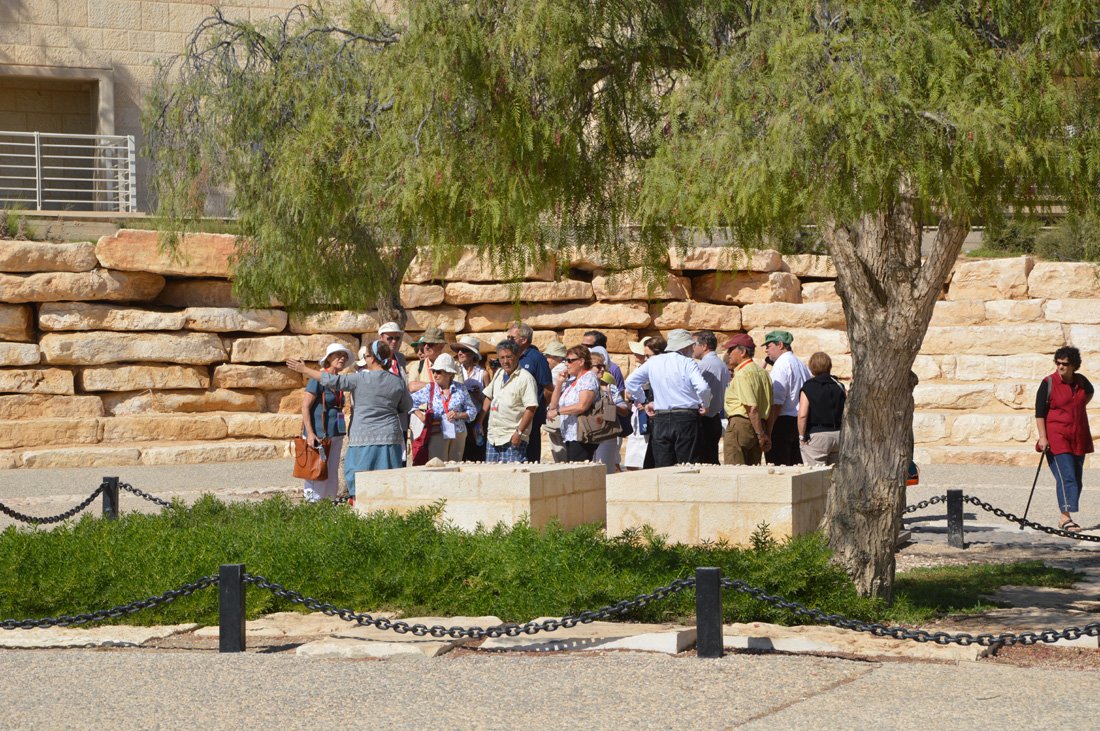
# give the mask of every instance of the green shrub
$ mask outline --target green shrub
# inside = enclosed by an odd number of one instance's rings
[[[359,611],[397,610],[404,615],[495,615],[506,621],[525,621],[541,616],[559,616],[614,603],[691,575],[698,566],[720,566],[724,575],[825,611],[867,620],[917,622],[954,610],[968,610],[980,604],[978,593],[1000,584],[1072,580],[1071,572],[1026,570],[988,573],[976,566],[980,579],[971,587],[965,572],[936,581],[899,582],[899,599],[893,608],[858,596],[846,575],[829,561],[830,552],[819,534],[778,542],[765,525],[758,526],[750,549],[718,544],[691,546],[671,544],[647,528],[608,538],[596,525],[567,530],[556,524],[537,531],[526,524],[486,528],[470,533],[439,525],[441,505],[415,511],[406,516],[378,513],[365,518],[329,503],[295,504],[284,498],[228,504],[206,495],[190,508],[180,506],[152,515],[130,513],[113,522],[87,515],[79,521],[50,530],[9,527],[0,534],[0,618],[28,618],[80,613],[146,598],[215,573],[221,563],[243,563],[249,571],[321,600]],[[143,611],[121,621],[139,624],[217,622],[217,590],[207,589],[160,608]],[[724,593],[724,620],[793,623],[798,618],[736,592]],[[678,621],[694,616],[694,592],[686,591],[631,613],[627,618],[642,621]],[[250,588],[247,594],[248,617],[295,608],[266,591]],[[974,589],[941,597],[941,584]]]
[[[172,509],[156,515],[128,514],[113,522],[86,516],[78,522],[49,530],[7,528],[0,536],[0,617],[20,618],[82,612],[144,598],[213,573],[221,563],[244,563],[247,570],[319,599],[359,610],[399,610],[405,614],[496,615],[509,622],[570,613],[610,604],[693,574],[695,566],[720,566],[726,576],[743,579],[766,590],[829,609],[868,618],[881,612],[879,603],[858,598],[845,574],[829,563],[829,553],[820,536],[807,536],[758,550],[743,550],[721,545],[695,546],[671,545],[649,531],[631,531],[609,540],[598,527],[533,529],[528,525],[498,526],[469,533],[438,525],[440,506],[403,515],[375,514],[364,519],[340,506],[295,504],[280,498],[254,503],[225,504],[207,495],[189,509]],[[142,623],[187,622],[215,623],[217,591],[207,590],[159,609],[144,611],[125,621]],[[633,620],[662,621],[694,614],[694,593],[684,592],[631,614]],[[786,621],[790,617],[741,595],[727,597],[727,621]],[[249,617],[289,607],[266,591],[248,591]]]
[[[1040,229],[1039,221],[1025,219],[1008,219],[1003,221],[990,221],[985,230],[980,251],[982,256],[1013,256],[1033,253],[1035,241]]]
[[[1034,253],[1045,259],[1059,261],[1100,261],[1100,219],[1093,215],[1080,215],[1071,213],[1057,226],[1038,235],[1034,247]]]

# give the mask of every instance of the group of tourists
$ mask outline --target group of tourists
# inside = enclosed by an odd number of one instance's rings
[[[594,329],[585,333],[581,344],[569,347],[554,339],[539,350],[529,325],[516,322],[495,348],[495,358],[486,363],[482,340],[466,334],[449,344],[440,328],[430,328],[411,343],[418,359],[410,364],[400,351],[405,334],[395,322],[388,322],[359,350],[355,372],[343,373],[356,356],[338,342],[330,345],[315,369],[299,360],[287,360],[288,367],[310,377],[302,403],[303,436],[310,444],[329,438],[327,479],[305,482],[307,501],[336,497],[342,444],[348,442],[343,464],[349,495],[354,501],[356,473],[427,461],[540,462],[544,433],[554,462],[598,461],[611,472],[686,464],[781,465],[832,465],[838,460],[846,390],[833,374],[828,354],[815,351],[805,364],[794,355],[792,333],[775,329],[763,337],[764,368],[755,361],[757,345],[748,334],[735,334],[719,349],[715,332],[678,330],[628,343],[636,365],[626,379],[607,351],[607,335]],[[1070,515],[1078,509],[1084,455],[1093,449],[1085,408],[1094,393],[1091,383],[1080,373],[1080,352],[1067,346],[1055,354],[1056,371],[1042,381],[1036,397],[1037,449],[1045,454],[1056,481],[1063,530],[1081,530]],[[345,392],[353,402],[350,426],[344,423]],[[592,428],[592,414],[601,414],[600,427]]]

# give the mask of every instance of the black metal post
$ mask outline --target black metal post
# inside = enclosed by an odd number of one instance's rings
[[[948,542],[951,547],[965,549],[964,534],[963,491],[959,489],[948,489],[947,494],[947,516]]]
[[[222,564],[219,573],[219,653],[242,652],[246,650],[245,625],[245,585],[244,580],[245,568],[243,564]]]
[[[696,611],[697,633],[696,647],[698,658],[719,658],[724,655],[722,623],[721,569],[712,567],[697,567],[696,572]]]
[[[103,477],[102,482],[104,489],[102,493],[102,518],[109,520],[117,520],[119,513],[119,479],[116,475],[112,477]]]

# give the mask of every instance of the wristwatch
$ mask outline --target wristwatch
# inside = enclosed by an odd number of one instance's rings
[[[803,443],[808,443],[810,440],[810,436],[808,435],[800,435],[800,441]]]

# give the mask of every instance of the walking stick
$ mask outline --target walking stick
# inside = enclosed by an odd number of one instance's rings
[[[1027,516],[1037,483],[1037,480],[1041,470],[1046,454],[1046,449],[1041,454],[1039,464],[1035,476],[1023,518],[1026,522]],[[1025,526],[1021,523],[1019,527],[1023,530]]]

